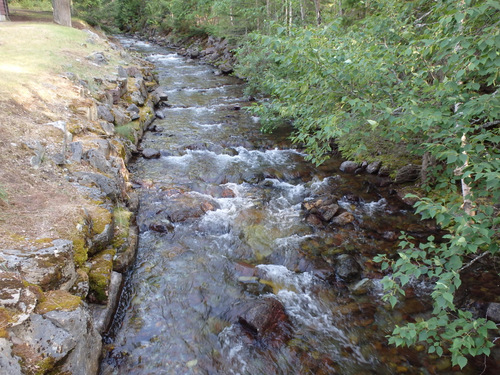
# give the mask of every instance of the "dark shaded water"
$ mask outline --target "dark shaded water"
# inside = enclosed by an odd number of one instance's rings
[[[141,208],[137,219],[141,230],[137,261],[127,280],[119,314],[111,331],[112,349],[102,365],[103,374],[419,374],[445,373],[450,370],[450,359],[432,359],[425,355],[425,348],[402,350],[387,346],[385,337],[396,323],[425,314],[426,302],[416,292],[408,291],[409,298],[394,312],[381,301],[380,275],[370,259],[378,253],[394,251],[398,232],[409,229],[412,233],[424,235],[428,228],[409,213],[406,206],[377,185],[377,177],[365,175],[347,175],[337,171],[340,161],[333,160],[318,168],[305,161],[302,154],[287,144],[286,132],[267,135],[260,134],[258,120],[239,108],[248,105],[243,94],[243,83],[235,78],[215,75],[211,67],[187,60],[166,49],[141,42],[123,39],[125,46],[143,53],[156,65],[161,85],[168,94],[171,107],[164,110],[165,119],[155,121],[156,132],[147,132],[141,147],[161,149],[162,158],[149,160],[139,158],[131,170],[140,194]],[[238,309],[271,296],[282,304],[290,322],[288,335],[269,342],[257,339],[238,320]],[[353,214],[356,221],[345,226],[312,225],[306,221],[301,203],[316,196],[334,196],[342,209]],[[338,277],[340,254],[350,254],[362,268],[361,274],[349,283]],[[366,279],[364,288],[359,286],[359,279]]]

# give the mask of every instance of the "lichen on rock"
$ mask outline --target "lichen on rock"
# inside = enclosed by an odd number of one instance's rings
[[[113,270],[113,258],[117,252],[114,248],[110,248],[99,253],[90,260],[89,283],[90,290],[89,293],[89,297],[90,301],[103,304],[107,302],[111,277],[111,273]]]
[[[56,310],[65,311],[72,311],[76,309],[82,302],[81,298],[63,290],[57,290],[55,291],[50,291],[46,293],[44,299],[37,305],[36,309],[36,313],[40,314],[44,314],[50,311]]]

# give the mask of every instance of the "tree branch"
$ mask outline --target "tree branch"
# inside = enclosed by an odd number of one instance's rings
[[[483,254],[479,255],[474,258],[467,264],[459,269],[458,272],[459,273],[461,272],[472,265],[479,260],[483,258],[489,254],[489,252],[484,252]]]

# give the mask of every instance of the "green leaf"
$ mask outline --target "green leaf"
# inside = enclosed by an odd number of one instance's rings
[[[463,356],[459,356],[455,359],[454,364],[458,364],[462,370],[467,364],[467,358]]]

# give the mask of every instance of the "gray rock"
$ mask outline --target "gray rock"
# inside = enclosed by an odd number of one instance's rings
[[[111,165],[107,159],[106,158],[102,150],[96,149],[91,149],[86,152],[86,159],[92,167],[96,168],[100,171],[108,174],[113,172],[111,169]]]
[[[366,167],[366,169],[367,173],[374,174],[376,174],[379,170],[381,166],[381,161],[376,161],[371,163]]]
[[[130,122],[131,118],[120,108],[114,107],[112,110],[114,117],[114,124],[117,126],[121,126],[126,124]]]
[[[92,317],[87,306],[82,306],[72,311],[52,311],[43,315],[46,319],[52,322],[57,329],[54,340],[59,332],[63,338],[65,332],[70,333],[66,343],[74,343],[68,351],[61,352],[66,358],[61,369],[61,373],[69,373],[73,375],[80,375],[97,374],[99,366],[102,344],[100,335],[94,326]],[[45,335],[44,340],[49,341]]]
[[[66,164],[66,159],[64,154],[62,153],[57,153],[53,155],[52,158],[53,161],[56,165],[61,166]]]
[[[189,49],[187,53],[188,53],[189,57],[194,58],[198,58],[200,54],[200,51],[197,49]]]
[[[229,74],[233,72],[233,70],[234,70],[232,65],[228,63],[224,63],[219,66],[220,71],[225,74]]]
[[[140,110],[138,106],[136,104],[132,104],[127,107],[126,111],[130,113],[130,114],[135,113],[139,114]]]
[[[125,272],[129,267],[132,263],[135,258],[136,253],[138,244],[138,230],[137,226],[131,226],[129,229],[128,245],[125,250],[120,252],[116,254],[113,264],[113,270],[117,272]]]
[[[97,107],[98,118],[106,121],[112,123],[116,120],[115,119],[110,107],[107,105],[101,105]]]
[[[373,287],[373,283],[371,279],[365,278],[355,284],[351,289],[351,293],[354,295],[363,295],[368,293]]]
[[[95,235],[91,240],[91,247],[89,250],[89,255],[92,255],[106,248],[111,242],[113,238],[114,230],[114,222],[106,225],[102,232]]]
[[[340,207],[336,204],[330,204],[330,205],[319,207],[318,211],[322,219],[327,222],[331,220],[337,212],[339,208]]]
[[[74,335],[56,324],[50,319],[38,314],[32,314],[30,318],[22,326],[14,327],[11,331],[14,342],[22,342],[36,352],[43,353],[47,357],[51,357],[57,361],[63,358],[71,350],[76,346],[78,338]]]
[[[87,44],[88,43],[93,44],[97,43],[100,39],[100,37],[95,33],[87,29],[86,29],[82,31],[88,34]]]
[[[83,155],[83,144],[80,142],[73,142],[69,144],[70,148],[70,151],[72,155],[71,158],[71,160],[77,162],[81,162]]]
[[[17,272],[0,272],[0,307],[6,308],[12,313],[7,326],[14,326],[24,322],[34,310],[38,301],[38,294],[33,291],[32,288],[37,289],[25,284],[25,282]]]
[[[13,355],[12,352],[12,344],[8,340],[4,338],[0,338],[0,368],[5,374],[14,375],[22,375],[21,368],[19,364],[20,358]]]
[[[110,324],[113,316],[115,312],[119,301],[121,288],[122,284],[122,275],[117,272],[112,272],[111,277],[108,300],[106,305],[101,305],[93,304],[91,307],[95,326],[98,332],[102,333],[106,331]]]
[[[158,97],[160,101],[168,101],[168,96],[165,92],[160,89],[157,89],[155,92],[155,93]]]
[[[155,159],[160,157],[161,155],[160,151],[155,149],[149,148],[147,148],[142,151],[142,153],[143,157],[147,159]]]
[[[130,66],[132,67],[127,67],[126,72],[127,70],[127,75],[131,77],[138,78],[142,78],[143,76],[143,75],[140,69],[134,66]]]
[[[109,141],[106,139],[98,138],[94,140],[93,139],[93,143],[97,145],[99,150],[103,153],[104,157],[107,159],[110,157],[111,153],[112,146],[111,146]]]
[[[123,78],[128,78],[128,74],[126,70],[125,70],[123,66],[119,66],[118,69],[118,77]]]
[[[33,168],[38,169],[42,163],[43,160],[45,155],[45,149],[39,141],[36,141],[36,142],[33,148],[35,153],[35,154],[30,160],[30,164],[31,164]]]
[[[337,276],[347,282],[353,281],[359,277],[361,272],[361,268],[354,258],[354,257],[348,254],[342,254],[337,258],[336,263],[336,272]]]
[[[133,103],[141,107],[145,105],[146,99],[142,94],[140,91],[133,91],[130,95],[130,99],[132,102]]]
[[[77,277],[76,271],[73,258],[73,245],[72,241],[64,240],[53,240],[53,246],[33,252],[29,252],[21,250],[3,250],[0,259],[3,258],[6,269],[13,271],[18,271],[22,278],[31,283],[39,285],[44,290],[62,289],[67,290],[72,287]]]
[[[100,189],[105,195],[107,197],[115,201],[121,197],[121,190],[115,180],[103,175],[98,173],[84,172],[76,172],[75,175],[78,183],[84,186],[91,187],[96,187]]]
[[[85,58],[95,63],[100,65],[104,65],[108,64],[108,60],[102,52],[94,52]]]
[[[486,314],[486,317],[491,320],[497,323],[500,323],[500,303],[490,303],[488,306]]]
[[[340,165],[340,169],[342,172],[349,173],[354,173],[360,166],[360,164],[353,161],[345,161]]]
[[[164,111],[159,111],[161,110],[155,112],[155,116],[160,119],[164,119],[165,117],[164,113],[162,112]]]
[[[113,123],[105,121],[100,121],[99,123],[101,127],[106,134],[107,135],[114,135],[115,133],[115,128]]]

